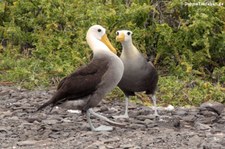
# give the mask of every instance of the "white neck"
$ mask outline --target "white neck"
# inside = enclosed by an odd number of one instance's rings
[[[126,42],[122,42],[122,48],[123,46],[122,54],[120,54],[125,56],[126,54],[127,57],[131,57],[134,56],[139,55],[139,52],[133,44],[132,41],[128,41]]]
[[[89,36],[88,36],[87,40],[88,44],[93,51],[94,56],[100,54],[98,53],[104,54],[102,53],[107,54],[111,53],[110,49],[101,41],[95,38],[95,37],[91,35]]]

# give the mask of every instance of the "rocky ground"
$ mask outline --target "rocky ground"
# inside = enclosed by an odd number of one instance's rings
[[[116,148],[123,149],[191,149],[199,148],[206,149],[221,149],[225,148],[225,112],[223,111],[224,105],[217,103],[203,103],[201,107],[191,108],[184,108],[178,107],[174,109],[170,108],[160,108],[158,113],[162,116],[160,121],[154,120],[153,111],[151,108],[140,105],[130,104],[129,112],[130,116],[130,120],[115,120],[126,124],[125,128],[116,127],[110,132],[94,132],[90,131],[88,123],[86,121],[86,116],[79,113],[72,113],[60,108],[54,108],[51,113],[48,108],[37,113],[32,113],[39,105],[50,98],[54,91],[42,91],[40,90],[32,91],[10,87],[0,86],[0,148],[7,149],[37,149],[41,148],[56,149],[112,149]],[[120,101],[105,101],[103,100],[99,106],[93,110],[112,119],[111,116],[123,113],[124,107],[124,103]],[[108,124],[93,117],[93,121],[95,125],[103,124],[106,125]]]

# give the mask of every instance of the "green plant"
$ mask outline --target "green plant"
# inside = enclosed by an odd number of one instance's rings
[[[202,102],[208,100],[215,100],[223,102],[224,83],[225,47],[224,19],[225,10],[224,6],[187,6],[185,0],[158,1],[142,0],[125,1],[117,0],[94,0],[90,1],[82,0],[41,0],[37,1],[31,0],[1,0],[0,5],[0,82],[10,82],[20,86],[32,89],[39,86],[46,87],[57,84],[59,80],[90,60],[92,53],[85,40],[86,32],[89,27],[94,24],[100,24],[106,27],[108,36],[120,55],[121,45],[115,41],[115,36],[116,30],[123,29],[128,29],[133,31],[133,41],[136,46],[149,60],[153,61],[159,72],[160,76],[158,98],[165,104],[172,103],[176,105],[197,105]],[[114,98],[123,96],[117,88],[108,97]],[[184,86],[191,83],[192,81],[196,82],[195,87],[191,88]],[[203,84],[209,84],[208,88]],[[216,3],[223,2],[221,0]]]

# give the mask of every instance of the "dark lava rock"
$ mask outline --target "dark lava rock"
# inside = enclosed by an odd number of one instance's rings
[[[218,114],[219,115],[223,112],[224,108],[224,105],[222,103],[216,102],[206,102],[200,105],[200,111],[203,110],[208,109],[206,110],[212,111]]]
[[[173,122],[173,126],[176,128],[180,128],[181,127],[181,123],[179,118],[174,118]]]

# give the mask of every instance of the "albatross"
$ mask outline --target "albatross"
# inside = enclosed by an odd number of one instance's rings
[[[99,25],[92,25],[88,30],[86,35],[86,39],[89,46],[93,52],[93,57],[89,64],[80,68],[68,76],[61,80],[57,88],[56,92],[51,99],[39,107],[37,110],[38,111],[48,106],[55,107],[53,106],[58,106],[69,109],[76,110],[81,110],[82,112],[86,112],[88,122],[92,131],[108,131],[113,129],[113,127],[102,125],[99,127],[95,128],[92,123],[90,118],[90,114],[106,121],[112,125],[121,126],[124,124],[117,123],[95,112],[94,112],[92,108],[97,106],[105,95],[117,86],[122,77],[124,69],[123,63],[120,59],[116,54],[116,49],[112,45],[108,39],[106,33],[106,29]]]
[[[114,116],[114,118],[129,118],[128,113],[128,100],[130,96],[135,96],[135,92],[141,92],[145,91],[145,92],[148,96],[148,97],[152,99],[154,107],[154,114],[157,118],[158,117],[158,113],[156,107],[156,98],[155,93],[158,81],[158,75],[157,71],[151,62],[148,62],[132,43],[132,31],[126,30],[120,30],[116,32],[116,41],[120,42],[122,45],[122,52],[120,58],[122,61],[124,65],[124,71],[123,76],[118,85],[119,88],[124,92],[125,96],[125,113],[124,115]]]

